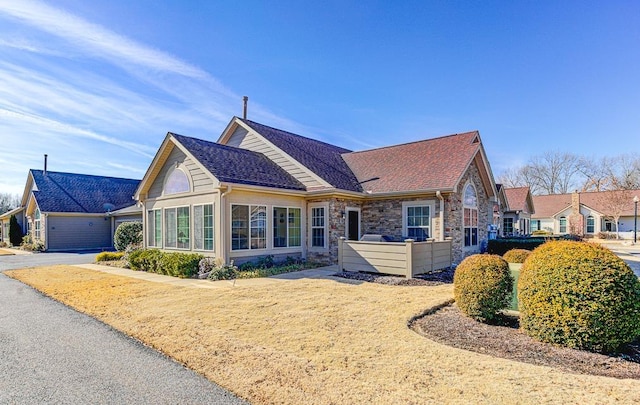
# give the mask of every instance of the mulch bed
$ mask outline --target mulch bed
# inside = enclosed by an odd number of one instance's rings
[[[497,325],[489,325],[478,322],[462,314],[454,304],[445,306],[413,321],[410,327],[418,333],[437,342],[461,349],[531,364],[553,367],[568,372],[618,378],[640,379],[640,339],[626,346],[619,355],[607,355],[566,348],[540,342],[531,338],[518,329],[519,325],[517,316],[508,314],[503,316]],[[431,286],[452,283],[454,270],[448,269],[440,272],[413,279],[375,274],[347,272],[337,273],[335,276],[389,285],[410,286]]]

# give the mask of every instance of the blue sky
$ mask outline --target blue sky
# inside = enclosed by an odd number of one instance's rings
[[[496,177],[506,168],[524,163],[530,156],[554,149],[596,157],[640,152],[640,1],[322,1],[106,1],[60,0],[47,2],[0,0],[0,192],[22,193],[28,169],[42,167],[43,154],[49,154],[49,170],[141,178],[167,131],[216,141],[232,116],[242,114],[242,95],[249,95],[249,119],[355,150],[359,150],[479,129]]]

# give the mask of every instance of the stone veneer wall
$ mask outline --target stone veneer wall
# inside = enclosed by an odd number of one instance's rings
[[[325,251],[308,251],[308,259],[323,263],[337,263],[338,257],[338,241],[340,237],[345,236],[345,220],[342,214],[348,207],[361,208],[361,234],[380,234],[390,236],[402,241],[403,219],[402,202],[425,200],[434,200],[434,207],[432,236],[438,239],[440,232],[440,201],[434,193],[410,198],[371,199],[365,200],[354,200],[337,198],[309,200],[309,203],[320,202],[329,202],[328,219],[328,239],[329,249]],[[464,235],[462,194],[467,183],[471,182],[475,187],[478,200],[478,238],[479,244],[488,239],[488,227],[493,214],[493,202],[490,202],[482,184],[478,168],[472,164],[461,180],[458,192],[443,195],[445,199],[444,208],[444,238],[452,238],[452,258],[454,263],[460,263],[466,256],[480,252],[480,246],[469,248],[464,248]]]

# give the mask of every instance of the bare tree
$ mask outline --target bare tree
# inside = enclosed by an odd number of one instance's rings
[[[632,190],[621,189],[619,190],[611,190],[600,193],[599,198],[604,211],[603,214],[606,220],[608,219],[615,224],[616,232],[616,239],[619,239],[619,228],[618,223],[620,218],[625,211],[629,210],[630,205],[632,205],[634,195]]]
[[[543,194],[564,194],[576,189],[580,179],[579,164],[579,156],[570,153],[554,152],[546,152],[545,154],[532,158],[525,168],[528,172],[536,193]]]
[[[640,156],[638,155],[623,154],[613,159],[607,167],[607,174],[612,184],[612,189],[640,189]]]
[[[18,194],[4,193],[0,193],[0,215],[13,209],[20,205],[20,197]]]
[[[613,159],[605,157],[599,159],[595,158],[580,157],[578,164],[578,171],[580,172],[584,179],[581,191],[586,192],[590,191],[595,192],[603,191],[611,188],[611,181],[608,170],[612,163]]]

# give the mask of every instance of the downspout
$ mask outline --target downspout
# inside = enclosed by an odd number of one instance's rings
[[[232,185],[228,185],[226,191],[220,194],[220,243],[222,256],[226,264],[229,262],[228,257],[229,253],[226,248],[227,236],[226,229],[227,231],[226,222],[226,205],[224,199],[232,190]]]
[[[48,246],[48,240],[49,242],[48,234],[48,230],[49,226],[48,221],[48,213],[43,213],[42,216],[44,219],[44,227],[41,219],[41,236],[43,232],[45,235],[44,248],[46,252],[49,249]]]
[[[444,241],[444,198],[439,190],[437,192],[436,190],[436,195],[440,201],[439,214],[440,225],[439,230],[439,239],[440,241]]]

